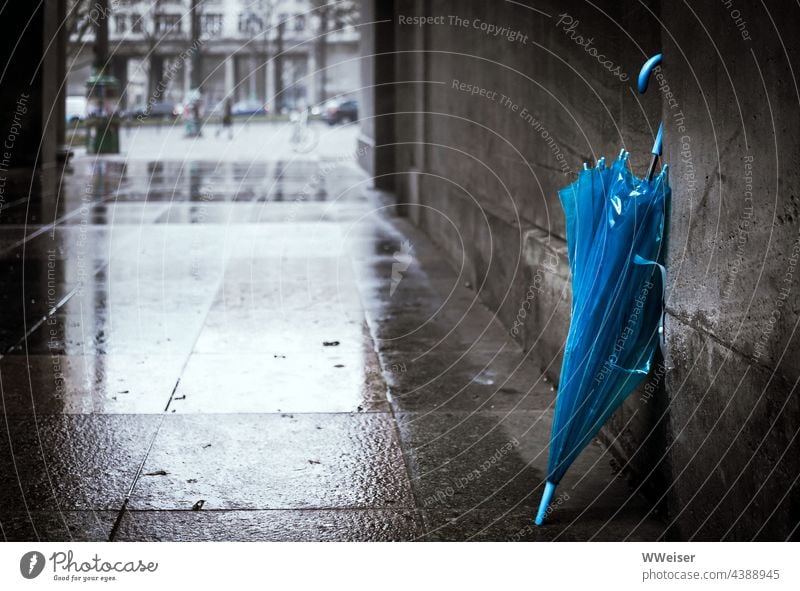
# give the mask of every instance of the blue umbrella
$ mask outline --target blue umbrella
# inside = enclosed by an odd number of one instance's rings
[[[565,213],[569,262],[572,278],[572,316],[566,344],[552,429],[547,479],[536,519],[536,525],[542,525],[556,487],[572,463],[623,401],[647,375],[662,334],[665,270],[657,261],[661,254],[666,205],[671,195],[667,165],[654,177],[657,160],[661,153],[663,124],[658,131],[653,148],[650,168],[644,180],[637,178],[627,167],[628,154],[624,149],[610,167],[602,157],[593,169],[585,165],[576,182],[558,192]],[[639,77],[639,92],[645,92],[651,70],[662,61],[659,53],[645,64]]]

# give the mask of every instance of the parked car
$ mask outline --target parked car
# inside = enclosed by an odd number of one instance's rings
[[[176,105],[170,102],[157,102],[150,104],[148,103],[136,106],[124,112],[124,117],[131,119],[148,119],[171,119],[180,114]]]
[[[82,121],[86,118],[87,106],[87,101],[86,97],[78,95],[79,96],[66,96],[66,107],[65,118],[67,123],[72,124],[78,121]]]
[[[347,100],[340,102],[332,103],[325,109],[322,115],[322,119],[330,125],[335,125],[339,123],[348,123],[358,120],[358,104],[356,100]]]
[[[239,101],[232,106],[232,116],[244,116],[263,115],[267,113],[265,106],[261,102],[250,100],[243,101]]]

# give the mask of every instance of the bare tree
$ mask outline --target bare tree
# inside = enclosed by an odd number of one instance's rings
[[[152,97],[156,91],[156,87],[163,75],[163,57],[156,55],[156,48],[161,38],[159,18],[162,0],[153,0],[149,3],[149,7],[141,14],[132,14],[131,31],[142,36],[145,45],[147,68],[147,96]]]
[[[265,79],[269,74],[265,64],[272,58],[275,71],[273,83],[278,80],[278,75],[282,80],[282,71],[280,71],[282,64],[280,58],[277,54],[283,50],[275,49],[275,55],[271,57],[271,38],[274,34],[277,40],[276,46],[280,46],[282,41],[282,32],[278,26],[277,30],[272,26],[275,21],[276,10],[282,0],[253,0],[248,4],[249,14],[258,29],[252,31],[252,34],[262,34],[262,54],[264,58]],[[274,97],[265,96],[265,102],[272,101]],[[276,84],[275,86],[276,90],[280,84]]]
[[[98,14],[93,20],[95,33],[94,44],[94,67],[97,72],[102,71],[105,67],[108,60],[109,41],[108,14],[109,16],[108,0],[96,0],[95,9]]]
[[[88,17],[89,8],[90,4],[89,0],[68,0],[65,21],[63,24],[70,38],[73,42],[78,44],[82,42],[86,32],[92,28],[93,24]]]
[[[191,55],[190,74],[191,79],[190,86],[193,89],[200,89],[202,81],[202,57],[200,51],[201,23],[202,7],[202,0],[191,0],[190,17],[190,46],[193,50]]]

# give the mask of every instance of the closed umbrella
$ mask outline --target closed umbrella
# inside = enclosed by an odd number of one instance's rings
[[[585,165],[576,182],[558,192],[565,213],[569,262],[572,278],[572,298],[571,319],[564,355],[553,423],[545,488],[536,518],[537,525],[542,525],[556,486],[572,463],[623,401],[647,375],[662,333],[665,270],[658,262],[663,245],[665,213],[670,194],[667,165],[655,176],[656,163],[661,153],[662,125],[653,145],[651,166],[645,178],[639,179],[628,168],[628,154],[624,149],[609,167],[602,158],[594,168]],[[639,91],[645,92],[650,71],[662,61],[660,53],[646,62],[639,77]]]

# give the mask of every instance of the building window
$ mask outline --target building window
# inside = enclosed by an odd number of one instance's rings
[[[223,26],[223,14],[203,14],[201,17],[201,32],[206,35],[211,36],[217,36],[221,34]]]
[[[252,13],[243,13],[239,15],[238,28],[239,32],[247,34],[256,34],[261,32],[264,30],[263,21],[260,17]]]
[[[131,32],[139,34],[143,32],[142,19],[141,15],[134,13],[130,15],[131,28]]]
[[[157,35],[179,34],[181,31],[181,19],[180,15],[170,14],[162,14],[156,15],[155,24],[155,31]]]
[[[305,15],[300,14],[295,16],[294,27],[295,31],[301,31],[305,30],[306,26],[306,19]]]
[[[118,34],[124,34],[127,30],[127,15],[114,15],[115,31]]]

